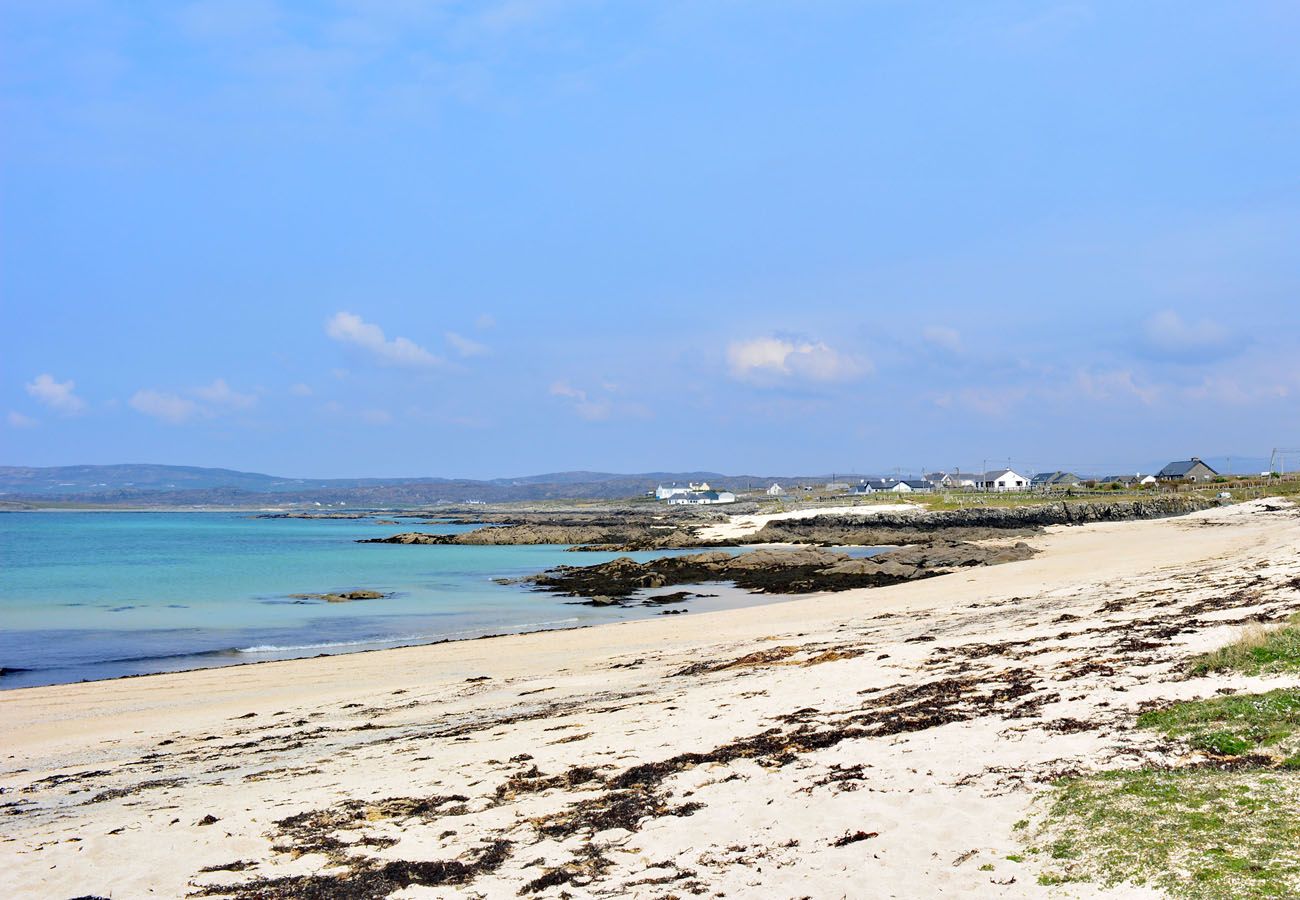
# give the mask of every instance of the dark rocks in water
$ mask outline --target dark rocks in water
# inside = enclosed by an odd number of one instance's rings
[[[1012,545],[981,545],[959,542],[938,542],[905,547],[869,558],[853,558],[842,552],[808,546],[789,548],[766,548],[736,555],[718,551],[656,559],[641,563],[625,557],[588,567],[561,566],[528,579],[539,589],[589,598],[585,604],[597,606],[623,605],[626,599],[652,582],[655,586],[729,581],[754,592],[783,593],[805,593],[881,586],[927,577],[961,567],[995,564],[1029,558],[1036,552],[1022,541]],[[644,606],[685,600],[685,592],[641,601]]]
[[[355,542],[362,543],[412,544],[433,545],[443,545],[455,543],[454,538],[459,535],[449,535],[429,534],[418,532],[406,532],[383,538],[360,539]]]
[[[632,545],[639,549],[674,549],[699,545],[692,528],[682,528],[675,525],[650,525],[612,521],[601,524],[579,525],[553,524],[529,524],[490,526],[453,535],[407,532],[383,538],[360,539],[358,543],[381,543],[435,545],[536,545],[543,544],[578,545],[586,549],[601,547]]]
[[[356,590],[336,593],[308,593],[292,594],[288,597],[298,600],[321,600],[331,603],[351,602],[360,600],[383,599],[391,596],[393,594],[370,590]]]
[[[641,601],[641,606],[657,606],[683,603],[692,597],[699,596],[690,592],[684,591],[679,591],[669,594],[656,596],[647,598]]]

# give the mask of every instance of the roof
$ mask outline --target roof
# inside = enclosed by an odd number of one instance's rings
[[[988,481],[994,481],[1008,474],[1016,474],[1013,470],[1007,469],[1001,469],[984,473],[979,480]]]
[[[930,482],[926,480],[916,479],[906,479],[901,482],[915,490],[923,490],[930,489],[932,486]]]
[[[1036,485],[1077,484],[1082,480],[1078,476],[1071,473],[1059,471],[1047,473],[1040,473],[1036,474],[1032,477],[1031,482]]]
[[[1168,464],[1156,475],[1160,477],[1181,477],[1186,475],[1198,466],[1202,466],[1212,474],[1218,474],[1216,470],[1212,469],[1199,458],[1194,457],[1188,460],[1175,461]]]

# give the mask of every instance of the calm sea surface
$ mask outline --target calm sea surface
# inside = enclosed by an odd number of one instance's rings
[[[643,561],[665,553],[567,553],[562,546],[413,546],[355,543],[356,539],[412,530],[454,534],[477,526],[379,524],[374,520],[256,519],[245,513],[50,512],[0,514],[0,689],[475,637],[495,633],[588,625],[659,614],[655,608],[595,608],[567,603],[564,598],[494,583],[491,579],[527,575],[558,564],[593,564],[624,554]],[[718,598],[693,600],[687,608],[696,611],[772,601],[724,586],[708,587]],[[353,589],[395,592],[391,598],[345,603],[295,600],[289,594],[334,592]]]

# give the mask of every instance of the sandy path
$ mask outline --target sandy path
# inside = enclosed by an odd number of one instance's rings
[[[729,517],[729,522],[700,527],[696,536],[703,541],[729,541],[748,536],[760,530],[769,522],[810,518],[825,515],[868,517],[888,513],[911,512],[921,511],[923,507],[907,503],[820,507],[785,512],[756,515],[737,515]]]
[[[1300,607],[1300,513],[1280,503],[1259,502],[1176,519],[1053,529],[1034,541],[1044,552],[1035,559],[880,589],[817,596],[749,609],[632,622],[591,629],[0,693],[3,754],[1,897],[180,896],[205,886],[230,885],[234,896],[361,896],[440,897],[576,896],[881,897],[1094,895],[1090,887],[1040,888],[1032,866],[1006,860],[1020,849],[1014,829],[1044,782],[1058,773],[1136,763],[1154,752],[1148,738],[1127,728],[1138,705],[1151,699],[1211,695],[1219,686],[1261,681],[1171,678],[1181,659],[1230,639],[1250,618],[1276,619]],[[258,878],[297,878],[239,894]]]

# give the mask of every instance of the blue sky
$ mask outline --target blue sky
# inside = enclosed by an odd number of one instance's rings
[[[1122,468],[1165,457],[1254,453],[1300,444],[1300,10],[1293,2],[867,2],[507,0],[500,2],[209,0],[197,3],[0,0],[0,463],[31,465],[139,461],[216,465],[297,475],[507,475],[564,469],[884,472],[1012,460],[1026,468]]]

